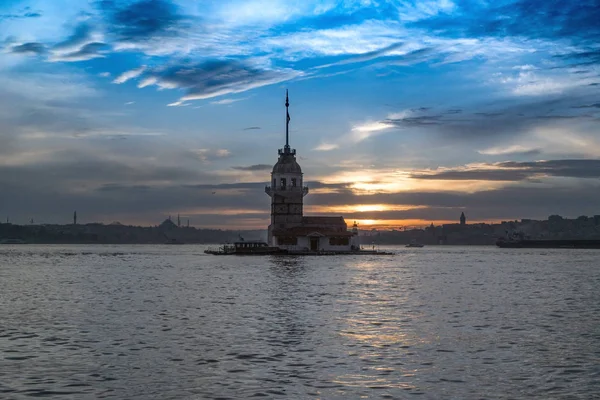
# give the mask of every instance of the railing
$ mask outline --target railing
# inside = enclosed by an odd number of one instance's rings
[[[287,191],[296,192],[296,191],[300,192],[300,191],[305,195],[309,192],[309,188],[306,186],[302,187],[298,186],[276,186],[275,189],[271,186],[265,186],[265,191],[266,193],[270,193],[274,190],[280,191]]]

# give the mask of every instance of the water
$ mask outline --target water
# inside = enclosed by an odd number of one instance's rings
[[[354,398],[489,399],[539,398],[548,399],[590,399],[600,394],[600,251],[502,249],[477,247],[427,247],[420,249],[393,248],[396,256],[297,257],[215,257],[202,254],[203,246],[20,246],[0,246],[0,398],[13,399],[40,397],[67,399],[217,399],[234,398],[345,399]]]

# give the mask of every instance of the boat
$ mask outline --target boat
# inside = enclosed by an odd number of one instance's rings
[[[424,247],[424,244],[420,243],[413,239],[410,243],[405,246],[405,247],[409,247],[419,248]]]
[[[585,249],[600,249],[600,240],[596,239],[509,239],[499,238],[496,243],[497,246],[501,248],[562,248]]]
[[[204,251],[204,253],[214,255],[267,255],[288,254],[287,250],[276,247],[273,247],[262,241],[239,241],[232,244],[226,244],[216,249],[208,249]]]

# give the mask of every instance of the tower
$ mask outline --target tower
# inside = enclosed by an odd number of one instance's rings
[[[462,212],[460,218],[460,225],[465,225],[466,223],[466,216],[465,218],[464,212]]]
[[[303,198],[308,192],[308,187],[303,187],[302,180],[303,174],[300,166],[296,160],[296,150],[289,147],[289,124],[290,120],[289,111],[289,99],[287,89],[286,91],[286,142],[284,148],[278,150],[278,161],[274,166],[271,175],[271,186],[266,186],[265,191],[271,198],[271,223],[268,230],[268,240],[270,245],[275,246],[281,243],[278,237],[285,237],[285,230],[302,225],[303,217]]]
[[[76,225],[77,223],[77,213],[78,212],[74,211],[73,218],[73,224]]]

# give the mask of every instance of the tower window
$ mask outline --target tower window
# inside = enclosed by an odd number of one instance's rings
[[[276,179],[273,179],[273,188],[277,187],[276,186]]]
[[[292,187],[296,187],[296,178],[291,178],[291,185]]]
[[[281,178],[281,186],[282,188],[286,188],[286,178]]]

